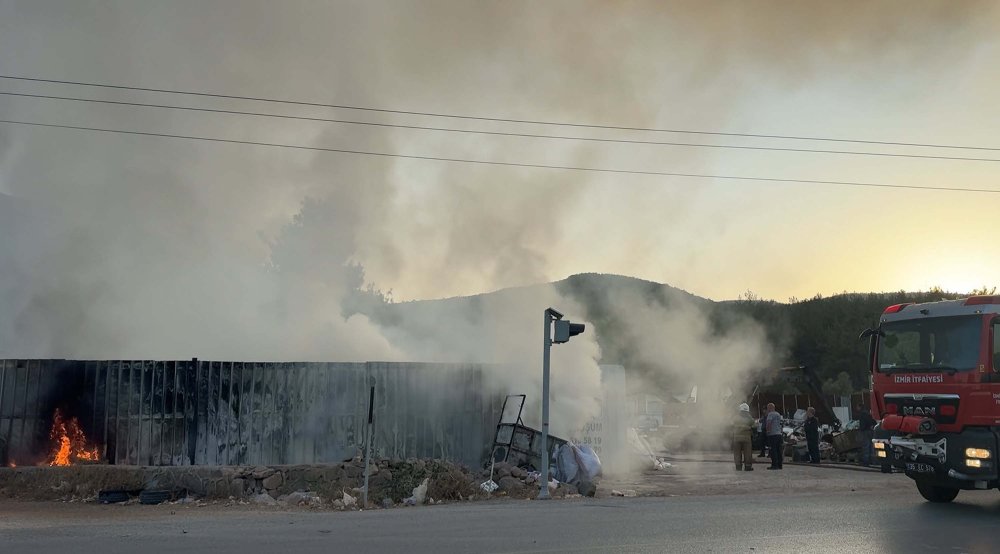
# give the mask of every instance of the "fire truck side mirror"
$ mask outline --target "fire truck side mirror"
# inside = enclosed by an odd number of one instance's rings
[[[992,368],[994,372],[1000,372],[1000,320],[994,319],[992,323],[992,339],[993,343],[992,348]]]
[[[872,329],[873,328],[868,328],[859,335],[859,340],[863,340],[867,338],[871,338],[873,336],[884,337],[886,336],[884,332],[882,332],[880,328]]]

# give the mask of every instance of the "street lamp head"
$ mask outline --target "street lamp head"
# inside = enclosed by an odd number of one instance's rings
[[[579,323],[573,323],[568,320],[557,320],[555,323],[553,342],[557,344],[568,342],[571,337],[578,335],[584,332],[585,328],[585,324]]]

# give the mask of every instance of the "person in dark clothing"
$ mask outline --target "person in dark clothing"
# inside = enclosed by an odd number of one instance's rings
[[[818,419],[815,414],[815,408],[809,407],[806,413],[806,418],[804,427],[808,450],[809,462],[816,464],[820,463],[819,440],[819,428]]]
[[[870,466],[874,453],[874,448],[872,443],[875,421],[866,407],[862,406],[858,406],[857,411],[858,412],[859,430],[860,465],[867,467]]]

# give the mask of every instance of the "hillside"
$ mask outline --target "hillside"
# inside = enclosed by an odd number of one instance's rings
[[[361,294],[352,311],[364,312],[381,325],[392,328],[406,321],[433,321],[442,314],[473,321],[490,317],[490,310],[526,304],[525,299],[544,297],[543,291],[554,289],[562,296],[582,306],[585,313],[567,314],[576,319],[585,319],[590,322],[602,351],[603,362],[622,364],[630,371],[655,377],[662,374],[653,362],[636,355],[635,337],[623,331],[629,313],[616,304],[623,298],[637,300],[659,317],[668,318],[677,310],[695,310],[709,322],[710,333],[728,333],[755,322],[763,327],[774,362],[784,365],[807,364],[834,387],[862,389],[868,382],[865,366],[867,345],[858,340],[859,332],[875,323],[886,306],[902,302],[921,302],[960,296],[943,292],[848,293],[785,303],[746,298],[740,300],[716,302],[668,285],[626,276],[590,273],[574,275],[558,282],[512,288],[465,297],[385,304],[377,294]],[[670,348],[670,337],[662,337],[662,341]],[[672,384],[661,380],[659,384],[669,388]],[[420,329],[410,331],[419,336]]]

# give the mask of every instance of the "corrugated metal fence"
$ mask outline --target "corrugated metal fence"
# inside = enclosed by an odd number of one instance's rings
[[[767,403],[774,403],[777,411],[790,417],[797,410],[819,405],[815,396],[810,394],[777,394],[760,393],[753,398],[754,409],[762,412]],[[870,391],[863,391],[846,396],[830,395],[824,395],[823,400],[831,407],[849,407],[852,413],[857,406],[868,406],[870,402]]]
[[[2,360],[0,368],[0,456],[35,464],[51,445],[48,435],[55,408],[77,418],[106,463],[140,465],[192,465],[291,464],[337,462],[353,455],[363,441],[370,383],[376,387],[374,452],[385,457],[441,457],[476,465],[488,454],[502,399],[483,391],[483,366],[409,363],[293,363],[213,361],[122,361]]]

